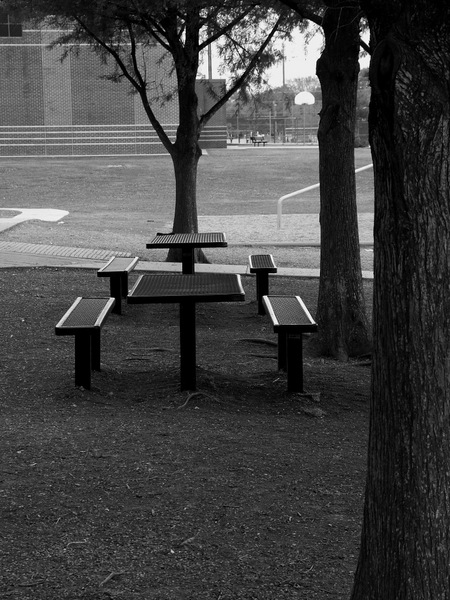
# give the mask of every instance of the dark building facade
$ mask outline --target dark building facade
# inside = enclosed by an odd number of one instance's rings
[[[7,15],[0,12],[0,156],[44,156],[133,155],[166,154],[165,150],[144,111],[139,96],[131,93],[129,84],[125,81],[115,82],[105,77],[113,71],[113,64],[104,64],[88,45],[81,46],[78,53],[70,53],[63,59],[64,48],[58,46],[50,50],[49,45],[61,32],[21,28],[20,24],[10,23]],[[141,50],[147,72],[151,73],[149,96],[156,98],[174,89],[176,80],[161,47],[157,44]],[[226,147],[226,117],[224,107],[210,121],[202,134],[200,142],[203,148]],[[178,121],[178,106],[175,93],[172,100],[162,103],[157,101],[152,105],[159,120],[170,137],[175,138]],[[204,80],[197,80],[199,103],[202,112],[212,101]],[[217,87],[224,87],[223,79],[207,83]]]

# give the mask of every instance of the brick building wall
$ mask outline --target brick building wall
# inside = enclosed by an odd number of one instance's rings
[[[166,152],[149,122],[139,97],[131,92],[127,81],[117,83],[101,77],[113,71],[113,62],[105,65],[89,46],[82,46],[78,54],[70,54],[62,61],[63,48],[57,47],[49,50],[48,45],[57,34],[47,30],[23,30],[21,36],[0,36],[0,156],[29,156],[158,154]],[[161,47],[155,44],[146,50],[145,62],[152,75],[149,96],[169,91],[176,85],[175,77],[171,73],[167,59],[163,59]],[[224,108],[210,122],[201,136],[201,146],[206,147],[226,147],[226,121]],[[157,117],[171,137],[175,136],[178,119],[178,107],[175,95],[173,100],[162,105],[155,103],[154,107]],[[199,81],[197,86],[201,108],[206,108],[212,100],[203,83]],[[224,85],[220,80],[213,85]]]

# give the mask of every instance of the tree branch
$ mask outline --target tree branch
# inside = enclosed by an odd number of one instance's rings
[[[200,119],[200,128],[201,130],[211,117],[224,105],[246,80],[259,60],[262,54],[269,44],[278,29],[279,25],[282,20],[281,16],[275,24],[271,32],[258,51],[254,56],[241,76],[236,80],[234,84],[215,105],[212,106]]]
[[[113,57],[124,76],[140,95],[145,111],[151,123],[158,135],[161,141],[170,154],[172,150],[172,143],[156,117],[149,103],[146,90],[147,86],[145,81],[141,74],[136,57],[136,40],[130,24],[128,24],[128,29],[130,38],[132,62],[135,73],[135,77],[132,76],[117,50],[105,42],[78,17],[73,17],[79,25],[96,43]]]
[[[372,55],[372,50],[368,44],[366,44],[366,42],[360,38],[360,44],[361,48],[365,51],[370,55]]]
[[[310,9],[308,6],[305,6],[305,3],[300,0],[281,0],[282,5],[283,4],[295,12],[303,19],[309,20],[319,26],[322,26],[323,15]]]
[[[146,83],[142,75],[137,61],[136,52],[136,40],[131,25],[129,25],[128,28],[131,45],[131,57],[134,71],[139,83],[139,87],[136,88],[140,96],[145,111],[152,125],[165,148],[171,153],[173,145],[153,111],[148,100]]]
[[[245,11],[241,13],[229,22],[226,26],[222,27],[206,39],[199,47],[200,51],[216,41],[221,37],[229,32],[236,25],[240,22],[249,14],[250,14],[255,7],[254,4]]]

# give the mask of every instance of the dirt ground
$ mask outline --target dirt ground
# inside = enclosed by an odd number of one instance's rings
[[[2,348],[0,462],[0,598],[27,600],[197,600],[345,599],[349,596],[358,552],[365,472],[370,368],[364,360],[345,363],[305,356],[305,394],[286,394],[286,374],[277,371],[275,336],[268,318],[257,315],[253,277],[243,278],[246,303],[197,305],[197,393],[179,392],[179,330],[177,305],[125,306],[123,316],[111,315],[102,332],[102,372],[93,374],[93,390],[75,389],[73,375],[74,339],[54,336],[54,326],[77,296],[109,296],[107,281],[96,277],[95,271],[55,269],[7,269],[0,271],[2,298]],[[271,279],[271,293],[301,295],[314,314],[318,281],[276,277]]]

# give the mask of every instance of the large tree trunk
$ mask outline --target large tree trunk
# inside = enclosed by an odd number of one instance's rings
[[[371,65],[372,99],[370,109],[370,134],[375,174],[375,239],[374,352],[367,481],[360,555],[351,600],[448,600],[450,593],[450,133],[450,9],[447,1],[413,0],[401,3],[366,0],[363,4],[369,17],[373,42],[377,42]]]
[[[202,153],[198,140],[201,132],[197,109],[198,105],[198,99],[195,88],[196,76],[196,67],[192,68],[191,72],[184,66],[184,71],[178,74],[179,125],[177,131],[177,138],[171,150],[171,155],[174,167],[176,192],[173,228],[173,233],[191,233],[198,232],[197,193],[197,181],[198,163]],[[181,250],[171,249],[168,254],[167,261],[181,261]],[[195,252],[195,261],[200,262],[207,262],[202,250],[198,248]]]
[[[327,2],[328,7],[322,23],[325,39],[325,48],[317,64],[317,73],[322,87],[322,108],[318,133],[320,165],[320,211],[321,245],[320,278],[317,315],[318,333],[313,343],[319,353],[345,360],[349,357],[365,353],[371,349],[370,330],[366,312],[362,278],[357,214],[354,154],[357,87],[359,68],[359,9],[350,7],[338,8],[339,2]]]
[[[173,233],[189,233],[198,231],[198,221],[196,195],[198,162],[200,154],[190,145],[186,144],[187,147],[181,147],[177,146],[172,158],[174,167],[176,192],[175,193],[175,207],[173,225]]]

